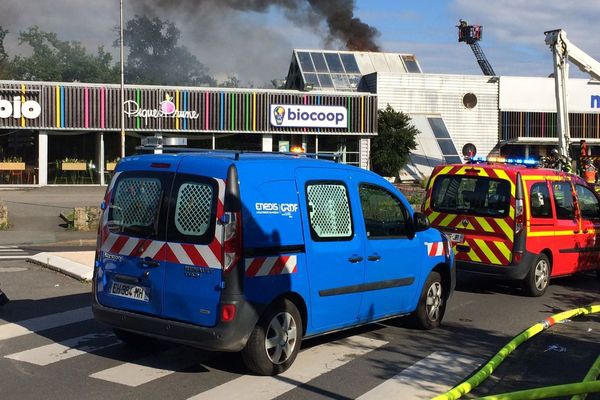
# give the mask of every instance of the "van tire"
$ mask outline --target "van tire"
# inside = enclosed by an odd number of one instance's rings
[[[549,285],[551,266],[548,257],[542,253],[535,260],[531,265],[528,273],[523,282],[523,289],[528,296],[535,297],[539,297],[543,295]]]
[[[270,305],[259,320],[241,353],[244,364],[251,371],[259,375],[275,375],[286,371],[293,363],[298,353],[301,344],[303,329],[303,323],[299,312],[294,303],[287,299],[282,299]],[[267,343],[270,337],[272,342],[278,337],[279,341],[270,347]]]
[[[412,313],[412,321],[417,328],[425,330],[430,330],[439,327],[442,321],[445,312],[446,302],[446,296],[444,292],[444,288],[440,274],[436,271],[432,271],[429,275],[423,287],[416,310]]]

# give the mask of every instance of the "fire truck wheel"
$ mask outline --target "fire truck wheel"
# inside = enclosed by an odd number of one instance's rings
[[[291,366],[297,356],[301,343],[303,328],[301,316],[296,306],[290,300],[284,299],[272,304],[260,319],[253,331],[245,347],[242,351],[242,359],[249,370],[260,375],[275,375],[283,372]]]
[[[412,315],[413,321],[417,328],[428,330],[436,328],[441,324],[445,311],[445,295],[441,277],[438,272],[432,271],[429,275],[426,281],[419,299],[416,311]]]
[[[528,274],[523,282],[523,286],[525,291],[529,296],[536,297],[542,296],[545,292],[549,283],[551,265],[548,258],[545,254],[540,254],[532,264]]]

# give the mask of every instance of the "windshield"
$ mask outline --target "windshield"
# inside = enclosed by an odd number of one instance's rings
[[[460,175],[443,175],[436,178],[432,193],[431,202],[431,207],[434,211],[478,215],[496,217],[503,217],[508,214],[510,207],[510,183],[506,180],[483,177],[475,177]]]

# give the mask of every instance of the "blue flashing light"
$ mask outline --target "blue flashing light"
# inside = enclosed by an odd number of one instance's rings
[[[486,157],[482,156],[475,156],[470,159],[471,162],[503,163],[508,164],[517,165],[534,166],[538,165],[538,160],[531,158],[510,158],[491,156]]]

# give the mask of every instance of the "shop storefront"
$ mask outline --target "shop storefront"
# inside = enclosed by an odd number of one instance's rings
[[[265,151],[290,151],[300,148],[306,152],[321,154],[339,153],[343,162],[368,168],[369,139],[377,132],[377,96],[366,93],[335,93],[268,90],[141,86],[125,85],[123,105],[126,155],[134,154],[142,138],[160,133],[165,137],[185,137],[189,147]],[[105,184],[121,154],[120,85],[0,81],[0,185],[95,184]]]

